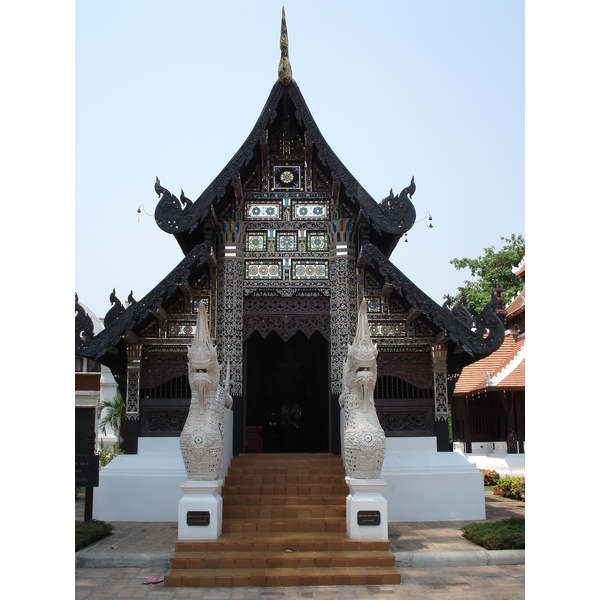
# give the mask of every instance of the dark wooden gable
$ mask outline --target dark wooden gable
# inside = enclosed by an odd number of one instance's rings
[[[296,83],[285,86],[278,82],[274,86],[257,123],[244,143],[222,171],[193,203],[184,197],[177,198],[157,180],[155,188],[160,198],[155,211],[155,219],[161,229],[174,235],[184,252],[208,239],[207,227],[213,210],[218,218],[234,203],[236,186],[241,185],[244,190],[266,191],[273,188],[273,172],[267,172],[266,163],[273,167],[272,159],[303,165],[304,177],[311,179],[303,182],[304,188],[328,193],[340,197],[340,204],[348,208],[355,215],[361,214],[365,224],[362,233],[388,257],[402,235],[413,226],[416,212],[410,198],[416,189],[413,181],[401,194],[387,198],[380,203],[376,202],[356,180],[326,142],[316,124]]]

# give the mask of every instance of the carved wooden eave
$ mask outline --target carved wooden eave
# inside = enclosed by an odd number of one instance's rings
[[[413,226],[416,214],[411,198],[416,188],[413,180],[399,195],[389,197],[380,203],[375,201],[346,168],[322,136],[295,81],[286,86],[278,81],[274,86],[258,119],[249,136],[229,162],[194,202],[185,204],[161,185],[158,177],[154,188],[160,198],[155,210],[155,220],[162,230],[175,236],[184,253],[203,241],[201,224],[209,217],[212,207],[218,215],[222,206],[236,198],[236,182],[247,178],[256,164],[268,158],[265,136],[271,124],[283,116],[288,105],[290,117],[294,117],[305,133],[307,154],[316,159],[330,172],[334,192],[346,201],[358,214],[360,210],[369,227],[369,238],[386,256],[390,255],[400,237]]]
[[[203,243],[193,248],[175,268],[143,298],[125,308],[113,322],[95,336],[91,327],[91,320],[76,298],[75,309],[75,354],[79,356],[88,357],[103,363],[107,361],[107,356],[113,348],[123,347],[123,342],[134,339],[137,331],[151,319],[160,319],[162,315],[166,314],[162,306],[175,292],[186,286],[193,270],[205,264],[210,262],[211,248]]]
[[[459,317],[447,308],[440,306],[421,290],[394,265],[379,249],[372,244],[367,243],[363,245],[359,259],[361,263],[371,268],[405,300],[412,308],[413,314],[419,314],[435,326],[438,330],[439,341],[448,341],[455,345],[456,349],[465,353],[469,358],[469,362],[490,354],[500,347],[504,339],[504,327],[501,321],[494,313],[497,303],[495,297],[488,303],[472,328],[462,316]]]

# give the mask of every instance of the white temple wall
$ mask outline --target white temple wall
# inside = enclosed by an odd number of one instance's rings
[[[99,485],[94,492],[93,518],[106,521],[170,522],[178,522],[178,503],[182,496],[180,483],[186,480],[186,473],[181,453],[178,437],[139,437],[138,442],[138,454],[123,454],[116,457],[105,467],[100,470]],[[225,417],[225,433],[222,463],[222,476],[226,475],[233,452],[233,411],[227,411]]]
[[[386,453],[381,475],[387,482],[382,494],[388,501],[388,518],[390,522],[422,521],[485,520],[485,500],[482,473],[463,456],[453,452],[436,452],[436,437],[417,437],[413,438],[386,438]]]

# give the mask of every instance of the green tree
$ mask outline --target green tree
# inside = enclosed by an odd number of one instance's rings
[[[106,429],[107,425],[111,427],[117,437],[121,451],[124,451],[125,440],[122,434],[122,426],[126,418],[126,405],[119,391],[112,400],[102,400],[98,402],[95,412],[97,417],[101,416],[103,410],[106,409],[106,411],[99,423],[99,428],[106,436]]]
[[[465,297],[467,308],[474,318],[478,316],[489,301],[492,293],[496,289],[498,277],[502,288],[502,297],[506,302],[514,299],[523,288],[523,280],[517,277],[512,271],[513,267],[518,265],[525,256],[525,241],[523,236],[512,234],[509,238],[501,237],[501,241],[505,242],[504,246],[498,250],[493,246],[484,249],[484,254],[476,258],[454,258],[449,262],[458,270],[468,268],[475,281],[465,281],[463,286],[459,288],[459,293],[455,296],[448,295],[451,307],[455,304],[462,292]]]

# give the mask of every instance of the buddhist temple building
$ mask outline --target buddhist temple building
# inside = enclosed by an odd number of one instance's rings
[[[348,344],[354,338],[358,308],[363,298],[367,300],[370,334],[378,349],[375,405],[388,445],[383,476],[390,480],[389,494],[413,494],[396,502],[399,511],[427,505],[422,495],[448,494],[448,503],[433,516],[414,511],[414,518],[465,518],[463,496],[480,483],[480,473],[452,450],[449,435],[449,400],[464,367],[496,351],[504,341],[504,325],[494,313],[494,298],[475,323],[465,311],[453,311],[432,301],[388,259],[397,244],[414,223],[417,182],[407,175],[404,190],[377,201],[361,186],[324,139],[292,74],[285,17],[282,22],[281,55],[277,78],[244,144],[194,201],[182,192],[178,197],[157,178],[153,183],[157,201],[154,215],[157,226],[181,248],[182,258],[144,297],[122,303],[115,293],[102,330],[95,333],[83,307],[76,299],[76,355],[109,366],[128,408],[125,435],[126,453],[102,470],[95,517],[117,520],[170,520],[169,501],[160,496],[170,485],[175,499],[182,471],[178,440],[190,403],[186,352],[194,334],[199,303],[206,303],[210,333],[217,348],[220,365],[230,364],[230,392],[233,399],[230,453],[330,453],[337,456],[341,452],[339,399]],[[393,469],[413,474],[424,464],[430,487],[413,484],[401,492],[393,485]],[[135,493],[120,484],[110,489],[109,476],[138,477],[143,470],[148,480]],[[104,487],[127,496],[113,501],[121,512],[102,499]],[[454,493],[440,477],[458,473]],[[147,497],[166,506],[163,512],[148,508]],[[409,448],[410,466],[399,467],[403,460]],[[483,489],[472,496],[483,506]],[[390,518],[412,517],[403,512],[390,513]],[[460,508],[453,512],[453,493]]]
[[[451,401],[452,429],[455,450],[465,453],[473,463],[482,468],[497,470],[501,474],[524,474],[525,430],[525,292],[524,288],[505,310],[506,331],[504,341],[498,350],[464,368],[457,381]],[[513,268],[513,272],[524,281],[525,277],[525,260],[521,264]]]

